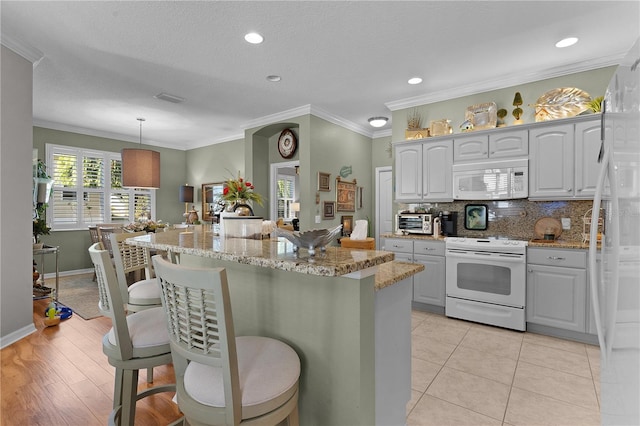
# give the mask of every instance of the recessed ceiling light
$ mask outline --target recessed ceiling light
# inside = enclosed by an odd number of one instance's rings
[[[423,81],[422,78],[418,77],[413,77],[408,80],[408,84],[414,85],[419,84]]]
[[[267,80],[271,82],[277,82],[281,81],[281,76],[275,75],[270,75],[266,77]]]
[[[387,123],[388,119],[387,117],[373,117],[368,119],[369,124],[374,127],[382,127]]]
[[[252,44],[258,44],[262,43],[264,39],[260,34],[256,33],[249,33],[244,36],[244,37],[246,41]]]
[[[579,38],[575,37],[568,37],[557,42],[555,45],[558,48],[562,48],[571,46],[577,43]]]

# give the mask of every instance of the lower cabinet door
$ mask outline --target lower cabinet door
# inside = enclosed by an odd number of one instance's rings
[[[414,278],[413,301],[445,307],[445,277],[446,273],[445,264],[445,257],[441,256],[419,255],[414,255],[414,262],[425,266],[425,270],[413,276]]]
[[[538,265],[528,265],[527,286],[526,313],[527,322],[585,333],[586,329],[586,314],[585,310],[586,300],[586,271],[582,269],[557,267]]]

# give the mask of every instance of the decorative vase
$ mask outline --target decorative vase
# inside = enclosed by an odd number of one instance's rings
[[[235,207],[235,203],[230,201],[228,201],[225,206],[224,211],[227,212],[234,212]]]
[[[252,208],[247,203],[249,202],[245,199],[238,199],[234,205],[233,211],[239,214],[239,216],[253,216],[254,214]]]

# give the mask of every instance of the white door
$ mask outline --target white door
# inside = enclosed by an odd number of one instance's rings
[[[380,238],[380,234],[390,233],[394,233],[393,212],[393,178],[392,167],[389,166],[385,167],[380,167],[376,168],[376,217],[375,230],[376,248],[382,247],[382,242]]]

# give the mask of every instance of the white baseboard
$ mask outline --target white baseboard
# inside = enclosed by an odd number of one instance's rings
[[[36,331],[34,324],[30,324],[5,336],[0,336],[0,349],[3,349],[8,346],[29,335]]]
[[[87,269],[72,270],[59,272],[59,276],[61,277],[77,275],[91,273],[95,272],[93,268],[85,268]],[[51,279],[55,278],[55,272],[50,272],[52,273],[45,273],[44,276],[45,279]]]

